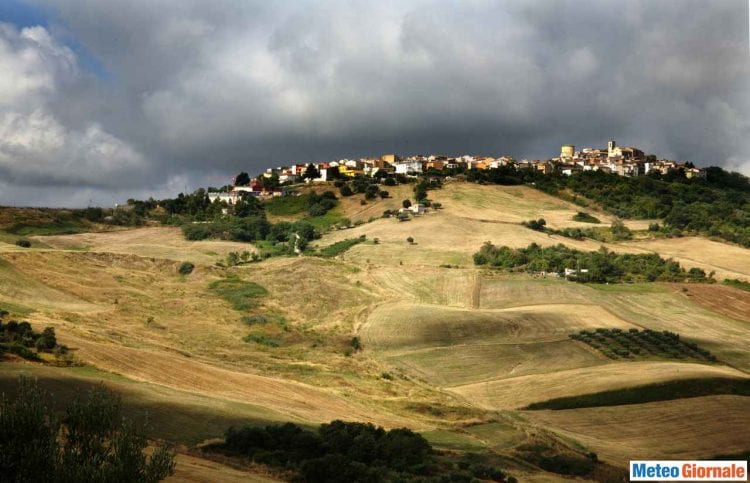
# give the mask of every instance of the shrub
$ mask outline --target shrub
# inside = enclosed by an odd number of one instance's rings
[[[341,186],[339,190],[341,195],[347,197],[351,196],[354,194],[351,188],[348,184],[345,184]]]
[[[179,267],[177,272],[183,275],[187,275],[191,273],[194,269],[194,264],[190,262],[183,262]]]
[[[31,243],[29,240],[25,239],[19,239],[14,243],[18,246],[24,248],[29,248],[31,247]]]
[[[542,218],[541,218],[537,220],[531,220],[521,223],[525,226],[533,230],[540,231],[545,231],[546,221]]]
[[[361,351],[363,348],[360,338],[356,336],[351,339],[350,346],[356,351]]]
[[[614,220],[611,225],[610,229],[614,240],[616,241],[627,240],[632,239],[632,234],[631,230],[624,225],[622,221],[618,220]]]
[[[410,236],[411,237],[407,237],[407,242],[410,244],[414,244],[414,238]]]

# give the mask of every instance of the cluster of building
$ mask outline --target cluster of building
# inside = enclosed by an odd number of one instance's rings
[[[417,176],[432,170],[442,171],[460,168],[481,170],[494,169],[507,166],[517,169],[533,169],[548,174],[558,171],[567,176],[582,171],[601,171],[624,176],[639,176],[655,171],[666,174],[674,170],[682,169],[688,178],[705,176],[704,172],[687,163],[681,163],[645,155],[643,151],[634,147],[617,146],[614,140],[610,140],[606,148],[585,148],[577,151],[574,145],[563,145],[559,156],[548,160],[517,160],[509,156],[494,157],[465,155],[457,157],[434,155],[415,155],[402,158],[394,154],[387,154],[377,158],[344,159],[317,163],[298,164],[269,168],[246,186],[239,186],[233,181],[233,189],[228,192],[209,192],[209,200],[219,199],[233,205],[242,195],[265,197],[283,196],[286,192],[283,188],[271,188],[264,181],[275,177],[282,186],[302,182],[324,182],[343,177],[369,176],[373,177],[382,173],[389,175]]]
[[[672,160],[658,159],[654,156],[646,156],[642,150],[634,147],[617,146],[614,140],[610,140],[606,148],[584,148],[577,152],[574,145],[562,145],[560,156],[545,162],[535,161],[536,168],[546,173],[558,170],[567,175],[580,171],[602,171],[616,174],[622,176],[633,176],[646,175],[654,171],[663,174],[667,174],[671,171],[682,169],[688,178],[705,176],[705,172],[693,166],[689,163],[680,163]]]

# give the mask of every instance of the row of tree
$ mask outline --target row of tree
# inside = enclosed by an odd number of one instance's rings
[[[609,283],[628,281],[678,281],[701,282],[713,281],[713,274],[707,275],[701,268],[692,268],[686,271],[679,263],[670,259],[666,260],[655,254],[621,254],[609,251],[603,246],[597,251],[581,251],[559,244],[555,246],[543,247],[534,243],[525,248],[516,249],[505,246],[498,247],[487,241],[473,257],[476,265],[508,269],[520,269],[530,272],[553,272],[564,276],[566,268],[575,271],[571,278],[578,282]]]
[[[444,481],[469,482],[480,478],[486,480],[515,482],[514,478],[493,467],[479,464],[449,465],[439,461],[429,443],[420,435],[405,428],[388,430],[369,424],[342,421],[338,420],[321,426],[314,430],[308,430],[292,423],[255,427],[231,428],[227,431],[224,444],[207,448],[251,458],[255,462],[294,471],[298,480],[312,483],[323,482],[356,482],[416,481],[431,482]]]

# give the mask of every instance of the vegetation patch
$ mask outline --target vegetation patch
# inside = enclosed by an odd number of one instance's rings
[[[726,279],[722,282],[726,285],[746,291],[750,291],[750,282],[744,280],[736,279]]]
[[[230,303],[235,310],[242,311],[248,310],[257,306],[258,299],[268,294],[268,291],[260,285],[254,282],[242,280],[233,274],[225,278],[213,281],[209,284],[209,288],[221,297]]]
[[[582,395],[553,399],[528,405],[525,409],[532,410],[560,410],[595,407],[627,405],[714,395],[731,395],[750,396],[750,379],[716,378],[702,378],[666,382]]]
[[[250,342],[269,347],[278,347],[281,345],[281,341],[279,339],[263,334],[249,334],[243,338],[244,341],[250,343]]]
[[[692,268],[687,271],[677,262],[670,259],[666,260],[655,254],[620,254],[609,251],[604,247],[597,251],[584,252],[560,244],[546,248],[532,242],[527,248],[516,249],[505,246],[497,247],[487,241],[473,257],[476,265],[510,269],[520,269],[530,272],[555,272],[577,282],[606,283],[648,281],[708,282],[714,279],[699,268]]]
[[[234,456],[249,457],[252,461],[292,472],[298,481],[314,482],[351,481],[383,482],[390,481],[420,481],[424,482],[485,480],[515,483],[515,478],[506,475],[503,471],[482,462],[480,457],[451,461],[437,455],[424,437],[405,428],[387,430],[370,424],[347,422],[337,420],[312,430],[290,423],[260,427],[230,428],[226,433],[224,443],[207,446],[206,450]]]
[[[264,203],[263,206],[267,213],[276,216],[291,216],[306,213],[311,216],[321,216],[331,209],[337,204],[335,194],[331,191],[327,191],[322,194],[318,194],[313,192],[294,196],[288,196],[276,197]]]
[[[244,324],[251,326],[257,326],[271,324],[276,324],[284,328],[288,325],[288,320],[282,315],[273,313],[271,314],[258,314],[247,316],[243,316],[241,320]]]
[[[358,244],[366,241],[366,235],[355,238],[347,239],[339,241],[320,249],[316,255],[325,258],[331,258],[343,253]]]
[[[598,224],[602,222],[599,219],[593,216],[588,213],[579,211],[578,213],[571,218],[575,221]]]
[[[585,343],[598,350],[611,359],[627,359],[631,360],[649,358],[658,358],[688,360],[703,362],[717,362],[717,358],[707,350],[700,348],[696,343],[683,341],[677,333],[666,331],[659,332],[648,329],[640,330],[633,328],[628,330],[599,328],[594,330],[583,330],[575,334],[570,335],[571,339]]]

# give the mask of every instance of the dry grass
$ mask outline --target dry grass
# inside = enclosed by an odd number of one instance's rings
[[[326,422],[345,414],[353,419],[373,422],[390,427],[401,425],[407,422],[402,418],[377,412],[338,396],[335,391],[325,390],[288,380],[247,373],[237,369],[229,370],[177,354],[122,347],[76,339],[65,339],[66,343],[77,348],[82,358],[100,368],[124,375],[131,379],[226,400],[255,405],[281,412],[296,420],[316,422]]]
[[[692,302],[731,318],[741,321],[745,321],[750,320],[750,292],[729,286],[719,285],[674,284],[675,289],[685,294]]]
[[[518,223],[532,219],[544,218],[550,228],[575,227],[609,226],[615,217],[592,208],[584,208],[526,186],[478,185],[470,183],[448,183],[441,190],[431,191],[428,197],[442,203],[446,208],[458,210],[465,218],[501,222]],[[601,220],[601,225],[573,221],[573,216],[580,211],[586,212]],[[632,229],[643,229],[648,227],[648,221],[638,220],[626,220],[625,224]]]
[[[633,327],[595,305],[538,305],[517,307],[499,310],[472,310],[402,302],[379,306],[371,314],[361,331],[365,345],[390,364],[417,375],[433,385],[448,387],[504,377],[543,373],[607,363],[608,359],[568,339],[568,334],[587,328],[600,327]]]
[[[179,453],[176,458],[175,474],[163,481],[168,482],[213,483],[215,482],[230,483],[242,483],[246,482],[257,483],[266,483],[282,481],[263,474],[251,473],[237,469],[215,461],[183,453]]]
[[[704,269],[708,273],[715,270],[717,279],[731,278],[750,279],[750,256],[747,249],[737,246],[710,240],[703,237],[684,237],[682,238],[658,239],[645,241],[620,243],[612,246],[618,251],[637,252],[637,251],[657,253],[665,258],[672,258],[679,262],[686,267],[696,267]]]
[[[525,413],[529,419],[544,427],[576,440],[597,453],[602,460],[625,466],[630,459],[704,459],[721,454],[730,454],[749,450],[750,438],[744,428],[750,427],[750,398],[737,396],[711,396],[635,405],[555,411],[542,411]]]
[[[171,227],[148,227],[114,232],[92,233],[84,233],[72,235],[34,237],[57,249],[82,248],[88,251],[138,255],[142,257],[187,261],[203,264],[212,264],[218,260],[223,260],[229,252],[255,251],[253,245],[246,243],[215,240],[191,241],[185,240],[179,228]]]

